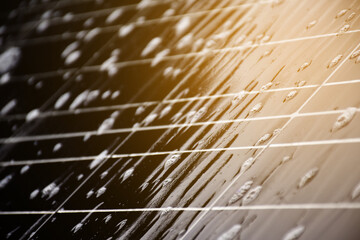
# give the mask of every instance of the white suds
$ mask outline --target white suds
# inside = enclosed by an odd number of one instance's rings
[[[0,55],[0,74],[7,72],[11,70],[17,65],[19,61],[21,56],[21,52],[20,48],[16,47],[12,47],[8,49]]]

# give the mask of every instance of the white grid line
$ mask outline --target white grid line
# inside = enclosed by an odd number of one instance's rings
[[[160,101],[149,101],[133,103],[128,103],[116,105],[82,108],[77,109],[73,110],[70,109],[66,110],[60,110],[48,111],[40,113],[36,118],[41,118],[61,116],[76,114],[88,113],[101,111],[116,110],[124,109],[133,108],[144,106],[148,107],[153,105],[168,104],[173,104],[187,102],[213,99],[231,97],[238,96],[239,92],[235,93],[219,94],[209,95],[194,97],[171,99]],[[242,91],[246,95],[253,95],[261,93],[269,93],[287,91],[306,89],[313,88],[320,86],[319,84],[312,84],[299,87],[291,87],[277,88],[264,90],[246,91]],[[323,86],[330,86],[351,84],[355,84],[360,83],[360,79],[356,79],[354,80],[350,80],[344,81],[327,83]],[[25,119],[27,114],[16,114],[10,115],[0,116],[0,120],[21,119]]]
[[[274,3],[274,0],[266,0],[262,1],[250,3],[246,3],[238,5],[212,9],[175,15],[172,16],[162,17],[151,19],[147,19],[141,22],[135,21],[128,22],[137,26],[146,26],[166,21],[172,21],[177,20],[183,17],[188,17],[202,15],[214,14],[225,11],[230,11],[250,6],[254,6],[258,5]],[[96,13],[110,13],[115,10],[123,8],[127,9],[136,7],[140,4],[133,4],[126,7],[117,7],[109,9],[104,9],[90,12],[75,14],[72,20],[85,19],[89,17],[93,17],[97,15]],[[24,46],[30,44],[36,44],[37,41],[41,42],[45,41],[42,39],[51,39],[56,40],[63,39],[64,35],[62,34],[56,34],[47,36],[15,41],[11,43],[20,46]],[[119,24],[117,25],[107,26],[103,27],[99,27],[100,33],[111,31],[116,31],[125,24]],[[81,31],[76,31],[66,34],[67,38],[75,38],[77,34],[84,30],[79,30]],[[52,22],[63,22],[63,17],[57,17],[49,20]],[[160,2],[151,2],[154,6],[163,4],[170,1]],[[39,19],[27,24],[35,24],[43,20]],[[67,24],[71,24],[71,22],[66,22]]]
[[[219,53],[225,53],[233,51],[240,51],[245,49],[265,46],[269,46],[279,44],[296,42],[300,41],[311,40],[321,38],[332,37],[340,35],[344,35],[356,33],[360,33],[360,28],[355,30],[351,30],[340,34],[337,32],[317,35],[309,36],[294,38],[283,40],[272,41],[263,43],[258,43],[249,45],[245,45],[215,49],[211,50],[210,51],[212,54]],[[91,66],[84,66],[77,68],[64,69],[38,73],[28,74],[16,76],[11,77],[20,80],[20,79],[27,80],[31,77],[34,77],[38,79],[61,75],[67,72],[77,70],[79,73],[84,72],[93,72],[100,71],[102,65],[95,65]],[[209,51],[198,51],[200,52],[193,52],[181,54],[166,56],[162,58],[162,61],[175,60],[183,59],[189,57],[207,56],[209,53]],[[142,59],[123,61],[113,64],[119,68],[130,66],[134,66],[144,64],[148,64],[152,62],[155,58],[145,58],[147,59]]]
[[[343,65],[350,57],[360,46],[360,42],[345,58],[343,61],[341,61],[331,73],[323,82],[297,110],[296,113],[299,113],[307,104],[320,90],[332,77]],[[272,138],[268,142],[263,149],[260,150],[258,154],[254,157],[254,161],[259,158],[259,157],[267,148],[271,146],[273,141],[277,138],[290,123],[295,117],[297,115],[294,115],[286,122],[280,130],[280,132]],[[219,195],[210,205],[210,208],[214,207],[215,205],[224,195],[238,180],[242,175],[242,173],[241,173],[234,177],[234,178],[230,183]],[[204,211],[202,215],[201,214],[194,223],[189,227],[185,233],[180,239],[182,240],[186,238],[186,237],[199,222],[204,218],[208,211]]]
[[[105,135],[114,134],[136,132],[158,130],[165,130],[177,128],[190,127],[203,126],[221,124],[235,123],[268,120],[281,119],[295,117],[320,116],[327,115],[340,114],[346,111],[346,108],[341,110],[336,110],[313,112],[301,113],[297,113],[278,115],[258,117],[242,118],[238,119],[226,120],[211,121],[190,123],[176,124],[172,124],[152,126],[133,128],[132,127],[126,128],[122,128],[107,130],[103,131],[100,133],[96,130],[80,132],[74,132],[54,134],[33,135],[3,138],[0,138],[0,144],[7,144],[23,142],[48,140],[80,137],[89,136],[101,136]],[[360,108],[357,108],[356,111],[359,112]]]
[[[166,151],[158,152],[132,153],[116,154],[104,155],[103,157],[106,159],[133,157],[156,156],[164,155],[177,154],[187,154],[196,153],[215,152],[226,151],[249,150],[259,149],[263,150],[267,148],[299,147],[304,146],[334,145],[343,144],[356,144],[360,143],[360,138],[346,138],[344,139],[316,140],[312,141],[305,141],[285,143],[278,143],[267,145],[230,147],[222,148],[201,149],[189,150]],[[8,161],[0,162],[0,167],[16,166],[29,165],[40,164],[59,163],[74,162],[85,161],[89,161],[94,159],[98,156],[86,156],[84,157],[76,157],[44,159],[28,160],[22,160]]]
[[[74,1],[72,0],[67,0],[69,1],[63,0],[62,1],[58,1],[44,2],[39,3],[39,4],[27,6],[21,7],[16,8],[20,11],[22,11],[24,10],[28,12],[29,11],[34,11],[34,9],[37,10],[37,8],[43,8],[44,6],[48,7],[48,5],[55,5],[55,7],[59,7],[57,5],[60,5],[61,8],[62,6],[61,5],[67,6],[67,4],[71,3],[74,4]],[[92,2],[95,0],[78,0],[80,1],[75,1],[76,4],[81,3]]]
[[[343,203],[310,203],[288,204],[283,204],[275,205],[271,204],[261,205],[235,206],[216,206],[211,208],[207,207],[173,207],[151,208],[141,208],[119,209],[90,209],[68,210],[63,209],[56,212],[54,211],[0,211],[0,215],[48,215],[57,213],[60,214],[68,214],[91,213],[107,213],[140,212],[174,212],[181,211],[185,212],[218,211],[249,211],[253,210],[257,211],[272,210],[360,210],[360,203],[354,203],[347,202]]]
[[[176,19],[183,16],[190,16],[200,14],[207,14],[215,11],[231,10],[240,8],[246,6],[250,6],[254,5],[263,4],[273,3],[275,0],[269,0],[267,1],[263,1],[257,2],[247,3],[231,6],[211,9],[194,12],[185,13],[171,16],[167,16],[152,19],[148,19],[144,20],[144,24],[150,21],[152,22],[156,21],[157,22],[171,20]],[[132,4],[109,8],[79,13],[75,13],[72,17],[71,21],[65,23],[71,24],[74,20],[79,20],[85,19],[89,17],[96,17],[101,16],[112,13],[113,11],[122,9],[126,11],[127,10],[136,8],[142,4],[138,3],[136,4]],[[146,7],[151,7],[173,2],[170,0],[165,0],[163,1],[156,1],[148,2]],[[55,22],[63,22],[63,16],[60,17],[55,17],[46,19],[50,21],[50,23]],[[28,24],[37,23],[43,19],[36,19],[29,22],[24,23]],[[135,22],[129,22],[139,25],[143,24],[141,23],[134,21]],[[7,28],[19,27],[16,25],[12,25]],[[120,26],[119,24],[115,26]]]

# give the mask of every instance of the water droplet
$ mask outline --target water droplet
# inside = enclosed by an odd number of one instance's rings
[[[77,224],[72,228],[72,232],[75,233],[77,232],[82,228],[83,224],[82,222],[81,222]]]
[[[172,207],[168,207],[162,210],[160,215],[162,216],[167,214],[168,213],[172,210]]]
[[[160,37],[156,37],[152,39],[143,50],[141,54],[142,57],[145,57],[151,53],[157,48],[158,48],[161,43],[162,43],[162,39]]]
[[[178,35],[179,36],[184,34],[186,30],[190,27],[191,23],[191,20],[189,16],[185,16],[183,17],[182,17],[176,25],[175,28],[176,35]]]
[[[272,134],[268,133],[267,133],[261,137],[256,143],[255,146],[261,145],[267,141],[272,137]]]
[[[0,79],[0,85],[1,85],[5,84],[9,82],[11,78],[10,73],[6,73],[2,75]]]
[[[0,181],[0,189],[5,188],[7,184],[10,184],[8,183],[12,180],[13,176],[14,175],[10,174],[8,175],[1,180]]]
[[[312,61],[303,63],[297,71],[298,72],[305,70],[309,65],[310,67],[311,62]]]
[[[266,91],[267,90],[271,88],[273,84],[274,83],[270,82],[264,85],[260,88],[260,92]]]
[[[211,46],[208,47],[213,47],[213,43],[218,45],[218,44],[222,44],[225,43],[228,38],[231,34],[231,31],[225,31],[221,32],[212,36],[210,41],[211,41]]]
[[[360,50],[356,50],[358,51],[353,52],[350,57],[350,59],[353,59],[359,56],[360,56]]]
[[[100,197],[101,195],[105,193],[106,189],[106,187],[102,187],[98,189],[96,193],[96,198]]]
[[[86,198],[90,198],[94,193],[94,192],[95,191],[91,190],[86,194]]]
[[[100,91],[98,90],[93,90],[89,92],[86,97],[85,102],[86,105],[90,103],[96,99],[100,94]]]
[[[250,181],[245,182],[235,193],[231,198],[228,203],[228,204],[232,204],[242,199],[244,196],[250,189],[253,183],[254,182],[250,180]]]
[[[77,41],[74,42],[70,44],[65,48],[61,54],[62,59],[63,58],[66,58],[69,54],[76,50],[80,45],[81,44]]]
[[[339,31],[339,33],[345,33],[346,32],[350,29],[350,25],[344,25]]]
[[[240,174],[242,174],[252,166],[255,161],[255,158],[251,157],[246,160],[244,162],[241,167]]]
[[[164,170],[166,170],[170,168],[174,163],[180,159],[181,155],[179,154],[174,154],[168,159],[167,159],[164,165]]]
[[[162,52],[157,53],[155,57],[151,62],[151,67],[155,67],[159,63],[167,56],[169,55],[170,51],[170,49],[165,49],[161,51]]]
[[[129,168],[131,169],[126,170],[122,177],[123,180],[121,181],[124,181],[130,177],[133,173],[134,172],[134,168]]]
[[[90,26],[94,25],[95,20],[92,16],[91,18],[88,18],[83,24],[84,27],[87,28],[92,27]]]
[[[315,21],[311,21],[306,27],[306,29],[310,29],[311,28],[315,25],[316,25],[317,21],[318,20],[313,20]]]
[[[348,9],[342,9],[344,10],[340,10],[336,15],[335,18],[339,18],[343,16],[347,13]]]
[[[164,70],[163,75],[163,76],[168,77],[169,77],[173,74],[174,68],[172,67],[168,67]]]
[[[105,172],[101,173],[100,178],[103,179],[104,178],[108,175],[108,171],[103,171]]]
[[[78,182],[80,180],[85,176],[83,174],[79,174],[77,177]]]
[[[40,81],[36,83],[35,88],[37,89],[41,89],[43,85],[43,83],[44,82]]]
[[[65,65],[67,65],[67,66],[72,64],[76,62],[80,57],[81,55],[81,51],[79,50],[75,51],[74,51],[69,54],[66,58],[65,61]]]
[[[162,110],[160,114],[160,118],[162,118],[168,114],[169,114],[170,110],[171,112],[172,106],[168,105],[170,106],[167,106]]]
[[[89,168],[92,169],[96,167],[98,165],[104,160],[105,160],[108,154],[108,150],[105,150],[103,151],[90,163]]]
[[[84,143],[85,142],[89,140],[92,135],[91,133],[86,133],[84,137],[83,138]]]
[[[30,166],[28,165],[26,165],[22,167],[20,171],[20,174],[23,174],[27,172],[30,168]]]
[[[275,136],[279,134],[280,133],[282,129],[280,128],[276,128],[275,130],[274,128],[274,132],[273,130],[272,136]]]
[[[311,181],[317,174],[319,170],[320,169],[316,167],[311,169],[300,179],[298,186],[298,188],[302,188],[303,187]]]
[[[45,187],[42,191],[42,196],[41,196],[42,198],[46,197],[48,199],[52,198],[55,195],[59,192],[60,188],[53,182],[51,183]]]
[[[258,186],[248,191],[244,197],[242,202],[244,206],[245,205],[246,205],[250,203],[256,199],[260,193],[261,189],[262,191],[262,186]]]
[[[169,9],[167,9],[163,14],[164,18],[165,17],[173,16],[175,14],[175,10],[171,8]]]
[[[183,113],[181,112],[179,112],[175,114],[171,119],[172,122],[177,122],[175,121],[179,120]]]
[[[196,112],[195,110],[191,110],[193,111],[189,111],[186,115],[186,122],[189,123],[190,123],[193,117],[195,116]]]
[[[179,40],[176,46],[177,49],[180,50],[190,46],[194,41],[193,36],[193,35],[194,34],[190,33],[186,35]]]
[[[87,32],[85,36],[84,35],[84,40],[85,42],[89,42],[95,39],[95,37],[99,35],[101,33],[101,29],[99,28],[95,28]]]
[[[158,117],[158,114],[156,113],[152,113],[148,115],[143,121],[144,126],[148,126],[150,124]]]
[[[303,80],[303,81],[296,82],[295,84],[297,87],[301,87],[305,85],[306,85],[306,81]]]
[[[31,121],[37,118],[38,118],[39,114],[40,116],[40,111],[39,109],[35,109],[31,111],[27,114],[26,119],[26,121],[30,122]]]
[[[175,78],[183,71],[179,68],[175,68],[177,69],[174,69],[173,76]]]
[[[118,67],[117,69],[116,63],[118,59],[118,56],[116,55],[110,57],[101,64],[100,69],[102,71],[106,71],[110,77],[116,75],[117,71],[118,73]]]
[[[118,228],[115,233],[116,233],[122,229],[126,224],[127,223],[127,219],[125,219],[123,220],[116,225],[117,229]]]
[[[53,148],[53,152],[57,152],[58,151],[62,148],[62,144],[61,143],[57,143]]]
[[[62,18],[64,22],[68,22],[72,20],[74,18],[74,14],[70,12],[69,12],[65,14]]]
[[[115,122],[115,118],[110,117],[110,118],[105,119],[99,127],[97,131],[98,134],[102,134],[106,131],[112,128]]]
[[[360,194],[360,183],[358,183],[354,188],[352,192],[351,197],[353,200],[357,198]]]
[[[288,156],[284,156],[282,160],[282,163],[285,163],[292,159],[292,156],[286,155]]]
[[[263,43],[267,42],[272,38],[270,36],[266,35],[260,40],[260,43]]]
[[[173,179],[171,178],[167,178],[163,181],[162,186],[165,187],[167,185],[171,182],[172,182]]]
[[[356,15],[356,13],[354,12],[352,12],[345,21],[348,22],[350,22]]]
[[[210,39],[206,41],[205,46],[205,50],[204,48],[205,51],[215,47],[216,45],[216,41],[212,39]]]
[[[109,214],[104,218],[105,225],[106,224],[111,220],[112,216],[113,215]]]
[[[236,105],[242,100],[246,97],[246,92],[244,91],[242,91],[240,92],[233,97],[232,101],[232,105]]]
[[[199,51],[204,47],[205,41],[203,38],[200,38],[198,39],[194,42],[192,50],[195,52]]]
[[[31,200],[35,198],[36,198],[40,191],[38,190],[40,189],[35,189],[35,190],[31,192],[30,197]]]
[[[0,113],[1,115],[5,115],[12,111],[16,106],[17,102],[17,100],[15,99],[10,100],[3,108],[2,108]]]
[[[38,33],[41,33],[48,29],[48,28],[50,25],[50,21],[48,20],[44,20],[42,21],[41,22],[37,27],[36,30]]]
[[[283,240],[295,240],[299,238],[303,233],[305,231],[305,227],[300,225],[300,226],[295,227],[290,230],[284,235]]]
[[[342,58],[342,55],[341,54],[337,56],[328,64],[327,68],[331,68],[338,64]]]
[[[112,91],[108,90],[104,92],[103,93],[101,97],[103,100],[107,99],[111,94],[111,92]]]
[[[141,127],[141,124],[137,122],[138,123],[135,123],[132,127],[133,130],[135,130]]]
[[[262,55],[262,57],[266,57],[269,56],[272,52],[272,50],[269,50],[265,51]]]
[[[350,122],[353,118],[355,114],[357,109],[353,107],[350,107],[346,109],[345,112],[338,117],[331,130],[333,132],[334,132],[342,128],[350,123]]]
[[[260,111],[263,107],[262,103],[257,103],[250,111],[250,115],[254,114]]]
[[[148,187],[149,183],[148,182],[144,182],[140,187],[141,193],[143,191]]]
[[[201,108],[197,111],[190,117],[190,114],[189,117],[189,122],[192,123],[196,122],[202,118],[206,113],[207,112],[207,108],[203,107]]]
[[[296,90],[294,90],[290,92],[289,93],[285,98],[283,101],[284,102],[286,102],[292,99],[297,95],[298,91]]]
[[[68,101],[70,97],[70,93],[68,92],[65,93],[59,97],[54,106],[55,109],[59,109],[64,106],[64,104]]]
[[[229,229],[222,234],[216,239],[218,240],[232,240],[236,238],[240,233],[241,229],[241,225],[240,224],[236,224],[234,225]]]
[[[125,25],[120,28],[118,34],[119,37],[121,38],[125,37],[131,33],[135,28],[135,24],[134,23],[130,23],[130,24]]]
[[[82,81],[83,79],[83,75],[82,74],[78,74],[80,75],[76,76],[75,80],[78,82]]]
[[[33,85],[35,81],[34,77],[30,77],[27,82],[28,82],[29,85]]]
[[[105,22],[107,23],[105,24],[111,24],[113,23],[121,17],[123,13],[123,9],[119,8],[119,9],[114,10],[107,18]]]
[[[358,56],[355,61],[355,64],[360,63],[360,56]]]
[[[144,106],[140,106],[136,109],[135,114],[135,115],[139,115],[143,113],[145,111],[145,107]]]

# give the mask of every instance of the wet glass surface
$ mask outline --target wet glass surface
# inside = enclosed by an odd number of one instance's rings
[[[0,5],[0,239],[322,239],[359,239],[360,207],[359,151],[360,137],[360,41],[360,3],[355,0],[322,1],[275,0],[265,1],[243,0],[207,1],[171,0],[73,0],[22,0]]]

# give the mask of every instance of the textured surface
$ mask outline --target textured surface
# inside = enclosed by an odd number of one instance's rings
[[[360,239],[360,207],[360,3],[356,0],[280,0],[270,1],[238,0],[179,0],[175,1],[155,0],[132,1],[128,0],[14,1],[6,5],[1,3],[0,20],[0,238],[5,239],[298,239]]]

